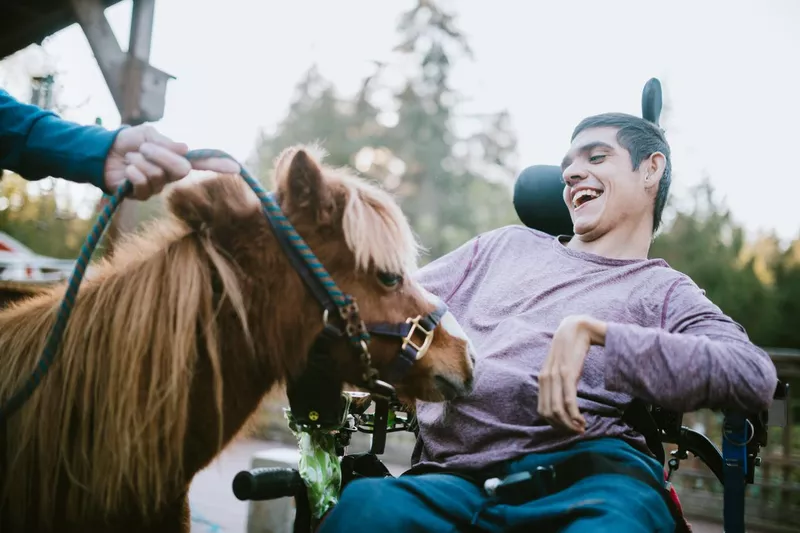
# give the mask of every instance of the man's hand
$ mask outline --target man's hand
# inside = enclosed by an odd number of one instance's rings
[[[118,134],[107,157],[105,165],[104,184],[107,192],[113,194],[126,179],[133,183],[133,199],[144,200],[161,192],[167,183],[179,180],[188,175],[191,170],[206,170],[224,173],[238,173],[240,169],[237,163],[228,159],[215,158],[193,161],[189,161],[184,157],[188,151],[188,146],[183,143],[175,142],[160,133],[149,125],[123,128]]]
[[[591,345],[605,345],[606,323],[587,316],[574,315],[564,318],[554,335],[549,353],[539,374],[538,413],[554,426],[567,428],[577,433],[583,433],[585,429],[585,420],[579,411],[577,403],[577,386],[583,367],[584,361]]]

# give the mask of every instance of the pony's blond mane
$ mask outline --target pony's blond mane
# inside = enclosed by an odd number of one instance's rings
[[[51,516],[55,507],[64,505],[70,518],[111,514],[137,504],[145,516],[172,503],[181,482],[191,385],[199,354],[205,353],[212,363],[215,401],[221,422],[222,395],[219,344],[212,290],[212,272],[222,280],[226,297],[231,301],[245,327],[242,294],[232,264],[217,251],[208,237],[193,232],[175,218],[152,225],[143,235],[127,237],[111,260],[101,260],[90,278],[84,280],[55,364],[22,411],[8,421],[9,449],[5,490],[1,495],[11,513],[22,513],[30,505],[44,518]],[[38,361],[64,291],[55,291],[0,312],[0,398],[6,399],[22,385]],[[71,481],[56,494],[62,467]]]

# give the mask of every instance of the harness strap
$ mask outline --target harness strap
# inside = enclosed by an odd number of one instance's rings
[[[403,323],[371,323],[367,325],[369,331],[372,335],[389,337],[408,338],[418,331],[425,335],[435,329],[447,311],[447,306],[440,300],[434,311],[419,319],[416,323],[408,321]],[[398,354],[382,371],[385,379],[397,382],[401,380],[420,357],[419,346],[412,342],[404,342]]]
[[[648,448],[650,452],[661,465],[665,465],[666,457],[661,439],[660,431],[658,426],[647,406],[643,401],[637,398],[633,400],[623,414],[622,419],[625,422],[644,437]]]
[[[488,490],[503,501],[514,503],[522,503],[562,491],[588,476],[603,474],[616,474],[629,476],[649,486],[659,494],[669,510],[676,524],[676,532],[688,531],[683,515],[664,484],[642,469],[619,462],[597,453],[588,452],[572,456],[557,464],[539,467],[533,471],[520,472],[507,477],[492,485],[492,480],[487,481]]]
[[[319,304],[328,312],[330,317],[339,316],[338,307],[331,297],[327,290],[322,284],[321,280],[307,267],[306,260],[301,256],[299,251],[290,241],[290,237],[287,232],[282,230],[280,225],[273,214],[268,210],[264,209],[267,220],[272,228],[273,232],[285,255],[290,262],[295,272],[300,276],[302,280]],[[267,194],[274,199],[274,193]]]
[[[414,467],[403,475],[421,475],[427,473],[435,473],[455,475],[468,480],[478,485],[483,485],[489,495],[506,504],[519,505],[562,491],[588,476],[602,474],[617,474],[629,476],[642,482],[659,493],[675,522],[675,533],[690,533],[691,529],[681,511],[664,482],[660,482],[643,469],[628,465],[594,452],[585,452],[570,457],[556,464],[541,466],[533,470],[520,472],[504,476],[498,472],[505,469],[504,465],[492,467],[482,472],[451,471],[433,466]]]

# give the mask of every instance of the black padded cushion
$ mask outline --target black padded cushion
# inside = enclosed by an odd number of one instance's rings
[[[659,124],[662,107],[662,89],[660,81],[656,78],[651,78],[645,85],[642,95],[642,117],[647,120],[655,124]]]
[[[573,226],[568,209],[563,199],[563,185],[561,167],[549,165],[535,165],[526,168],[520,174],[515,183],[513,201],[516,212],[522,223],[531,228],[539,230],[554,236],[561,235],[573,235]]]

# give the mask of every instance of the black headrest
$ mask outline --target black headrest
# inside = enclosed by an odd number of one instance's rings
[[[564,184],[560,167],[548,165],[534,165],[523,170],[515,183],[513,201],[518,217],[528,227],[542,231],[551,235],[573,235],[573,226],[569,211],[563,199]]]
[[[552,165],[535,165],[526,168],[520,174],[515,184],[513,201],[518,216],[525,226],[553,235],[573,235],[573,226],[569,211],[563,199],[563,189],[562,172],[560,167]],[[660,82],[657,78],[651,78],[645,85],[642,95],[642,117],[658,125],[662,108],[662,90]]]
[[[651,78],[646,84],[643,90],[642,97],[642,118],[659,125],[660,116],[662,109],[662,89],[660,81],[656,78]]]

